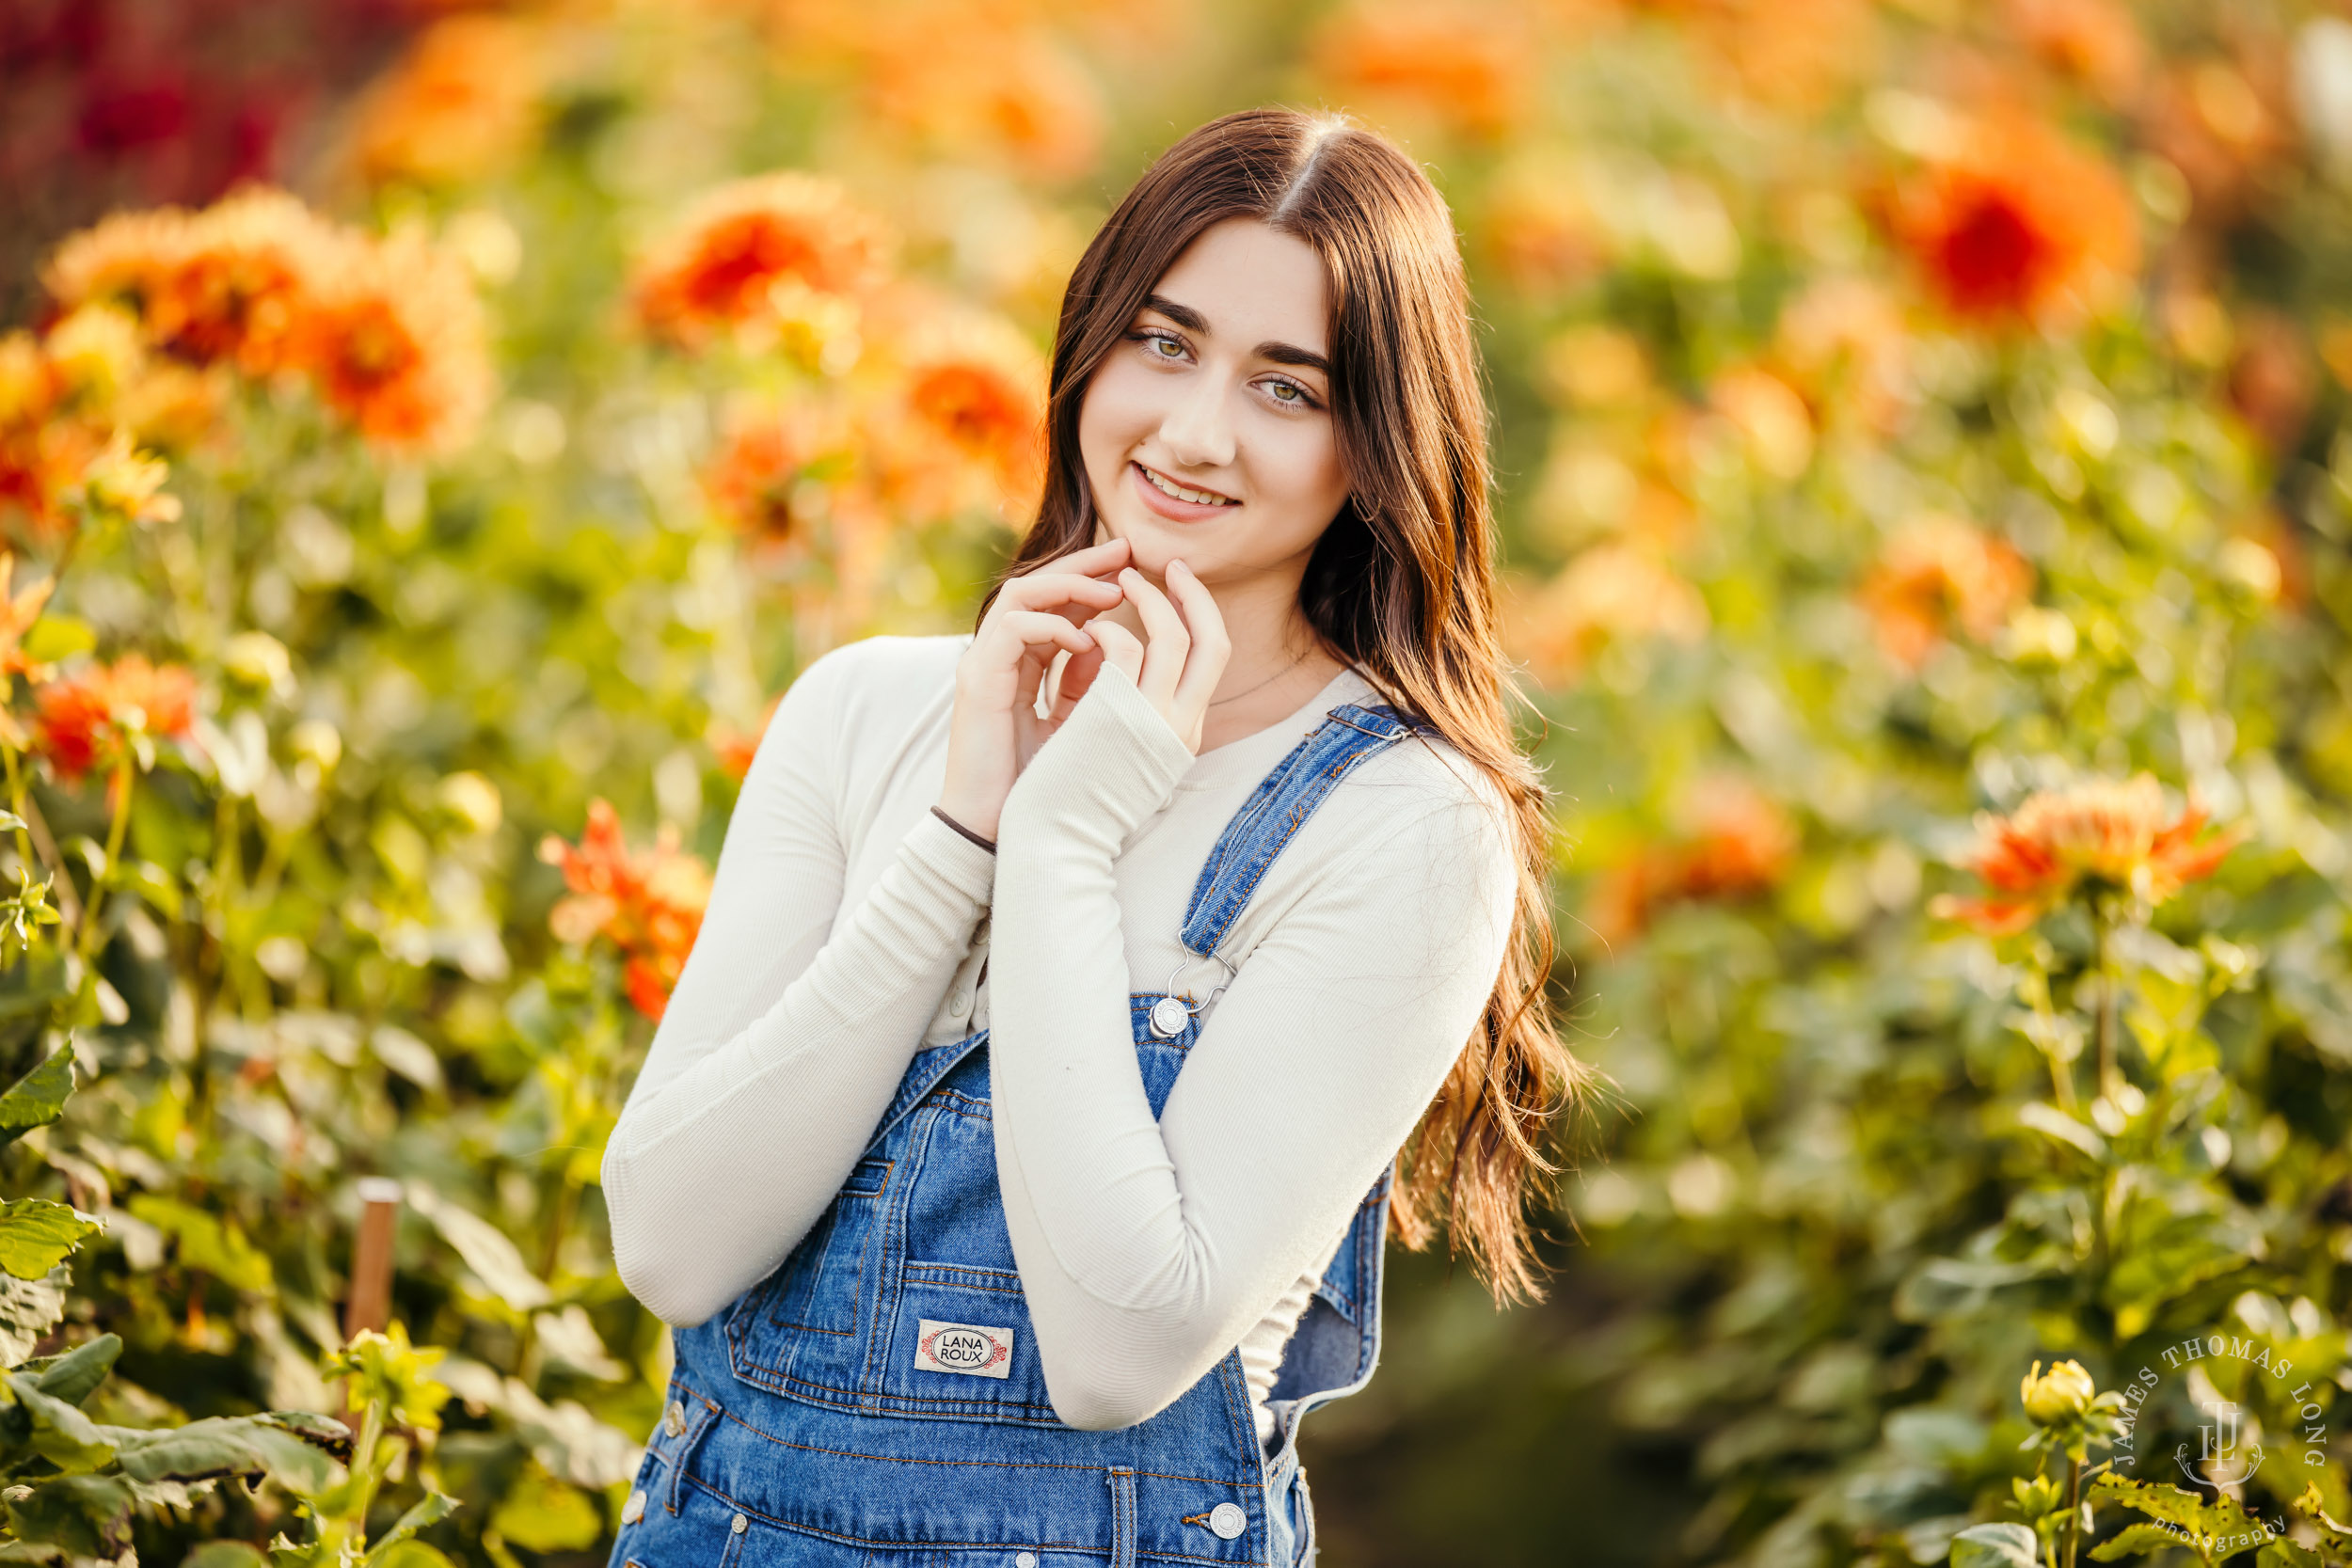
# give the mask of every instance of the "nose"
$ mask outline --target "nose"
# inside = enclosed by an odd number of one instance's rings
[[[1234,432],[1228,409],[1226,389],[1214,375],[1200,375],[1184,378],[1164,418],[1159,434],[1173,461],[1187,467],[1216,468],[1231,463],[1234,455]]]

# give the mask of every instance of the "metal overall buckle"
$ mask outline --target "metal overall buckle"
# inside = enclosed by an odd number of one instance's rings
[[[1204,1001],[1194,1003],[1175,993],[1177,977],[1187,964],[1182,959],[1172,970],[1166,989],[1168,992],[1152,1005],[1148,1017],[1152,1032],[1160,1038],[1171,1038],[1182,1033],[1190,1020],[1200,1015],[1215,1003],[1237,974],[1235,968],[1219,954],[1213,952],[1207,956],[1216,959],[1226,971],[1226,979],[1215,988]]]

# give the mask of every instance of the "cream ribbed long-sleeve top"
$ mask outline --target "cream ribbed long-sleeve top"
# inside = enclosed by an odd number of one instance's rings
[[[1177,987],[1205,997],[1222,972],[1180,944],[1186,901],[1216,836],[1260,780],[1335,705],[1378,699],[1348,671],[1284,721],[1195,757],[1119,670],[1108,666],[1014,785],[993,855],[931,815],[944,775],[955,667],[970,638],[871,638],[821,657],[786,693],[757,751],[726,833],[704,925],[604,1155],[603,1180],[618,1272],[635,1296],[669,1323],[698,1324],[771,1272],[818,1218],[857,1159],[914,1052],[988,1026],[999,1185],[1050,1397],[1060,1419],[1090,1430],[1130,1425],[1163,1410],[1230,1351],[1241,1350],[1263,1442],[1273,1430],[1265,1403],[1283,1348],[1358,1203],[1424,1110],[1481,1015],[1506,944],[1518,874],[1495,791],[1442,740],[1406,740],[1366,760],[1309,818],[1260,884],[1223,948],[1240,972],[1204,1021],[1161,1117],[1152,1117],[1133,1052],[1128,995]]]

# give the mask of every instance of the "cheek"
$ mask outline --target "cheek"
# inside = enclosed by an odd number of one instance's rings
[[[1255,477],[1261,498],[1320,527],[1346,498],[1348,488],[1331,422],[1327,420],[1284,421],[1260,433]]]
[[[1079,447],[1090,476],[1102,483],[1121,465],[1125,452],[1159,423],[1149,378],[1115,361],[1103,366],[1090,383],[1081,406],[1078,423]]]

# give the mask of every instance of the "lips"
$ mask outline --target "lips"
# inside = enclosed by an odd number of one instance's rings
[[[1134,488],[1147,508],[1158,515],[1172,520],[1192,521],[1217,515],[1234,509],[1239,503],[1233,500],[1208,502],[1190,501],[1169,494],[1156,483],[1142,464],[1131,461],[1128,466]]]

